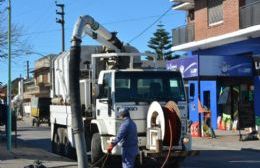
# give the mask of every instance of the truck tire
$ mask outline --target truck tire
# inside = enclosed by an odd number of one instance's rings
[[[92,137],[91,144],[91,162],[92,164],[98,161],[104,154],[102,150],[101,144],[101,140],[100,135],[99,133],[94,133]]]
[[[34,127],[36,122],[36,119],[34,117],[32,120],[32,127]]]
[[[53,136],[52,145],[52,152],[56,154],[58,154],[58,145],[59,139],[57,131],[55,131]]]
[[[36,126],[39,127],[41,122],[40,118],[37,118],[36,122]]]
[[[71,143],[68,138],[68,134],[66,129],[64,132],[64,137],[63,141],[64,147],[64,156],[69,158],[72,159],[76,160],[76,150],[72,147]]]
[[[64,146],[62,142],[63,140],[63,128],[57,128],[57,129],[54,134],[52,148],[53,153],[61,155],[65,154],[64,153]]]

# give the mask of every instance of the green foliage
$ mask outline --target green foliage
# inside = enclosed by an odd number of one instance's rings
[[[153,33],[153,38],[152,36],[148,42],[148,47],[152,49],[157,55],[157,60],[160,60],[172,58],[172,51],[169,49],[172,47],[171,38],[170,34],[164,29],[164,25],[160,24],[159,24],[155,33]]]

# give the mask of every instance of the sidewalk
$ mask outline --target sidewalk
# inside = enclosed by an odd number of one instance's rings
[[[198,138],[193,137],[193,149],[198,150],[205,150],[203,149],[210,150],[246,150],[244,149],[251,150],[260,151],[260,140],[248,141],[239,141],[239,132],[237,131],[226,131],[216,130],[215,133],[217,137],[212,139],[208,137]],[[245,133],[246,132],[242,131],[242,134],[245,135]]]
[[[54,167],[52,168],[57,167],[76,168],[77,167],[77,163],[76,162],[60,156],[54,154],[41,149],[36,148],[32,148],[23,146],[15,148],[12,149],[12,152],[8,152],[4,143],[0,143],[0,168],[23,168],[26,166],[33,164],[36,160],[40,160],[43,164],[45,166],[49,168]]]

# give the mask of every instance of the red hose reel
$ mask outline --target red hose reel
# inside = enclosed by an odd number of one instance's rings
[[[163,141],[163,145],[166,146],[170,146],[170,144],[173,146],[178,145],[179,143],[180,138],[181,134],[181,127],[180,112],[177,105],[174,101],[170,101],[166,103],[166,105],[162,107],[158,102],[154,101],[150,106],[148,110],[147,119],[147,128],[154,128],[159,127],[161,130],[161,140]],[[172,144],[170,143],[172,140]],[[170,128],[171,125],[171,130]]]

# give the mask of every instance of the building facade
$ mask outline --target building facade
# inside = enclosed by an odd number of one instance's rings
[[[33,97],[46,98],[50,98],[50,93],[52,81],[52,77],[51,73],[52,69],[52,60],[57,56],[54,54],[50,54],[46,56],[39,59],[35,62],[35,67],[33,71],[30,72],[33,73],[33,77],[25,80],[24,83],[23,103],[25,113],[30,114],[31,112],[31,101]]]
[[[218,117],[225,118],[227,115],[228,124],[226,123],[226,127],[240,118],[245,117],[240,123],[242,127],[250,126],[250,122],[255,119],[255,115],[260,117],[260,104],[255,102],[260,102],[260,90],[259,92],[260,78],[256,71],[256,67],[253,62],[260,56],[260,0],[173,0],[173,10],[184,10],[187,14],[186,21],[187,25],[172,29],[173,43],[172,51],[187,51],[191,57],[194,57],[197,70],[195,67],[191,68],[191,65],[186,65],[187,60],[179,61],[174,61],[169,64],[168,69],[172,67],[182,69],[187,83],[189,90],[192,84],[195,86],[195,96],[189,95],[190,105],[190,118],[195,121],[199,121],[198,108],[198,98],[203,105],[210,109],[212,114],[212,124],[213,128],[219,128]],[[192,76],[186,72],[192,70],[197,72]],[[247,108],[243,107],[247,104]]]
[[[26,83],[26,89],[25,87],[24,97],[27,98],[28,96],[29,100],[32,96],[39,97],[50,97],[50,92],[52,79],[51,72],[52,68],[51,63],[52,65],[52,59],[57,55],[51,54],[41,58],[35,62],[35,67],[33,71],[30,72],[33,73],[33,78],[28,79]]]

